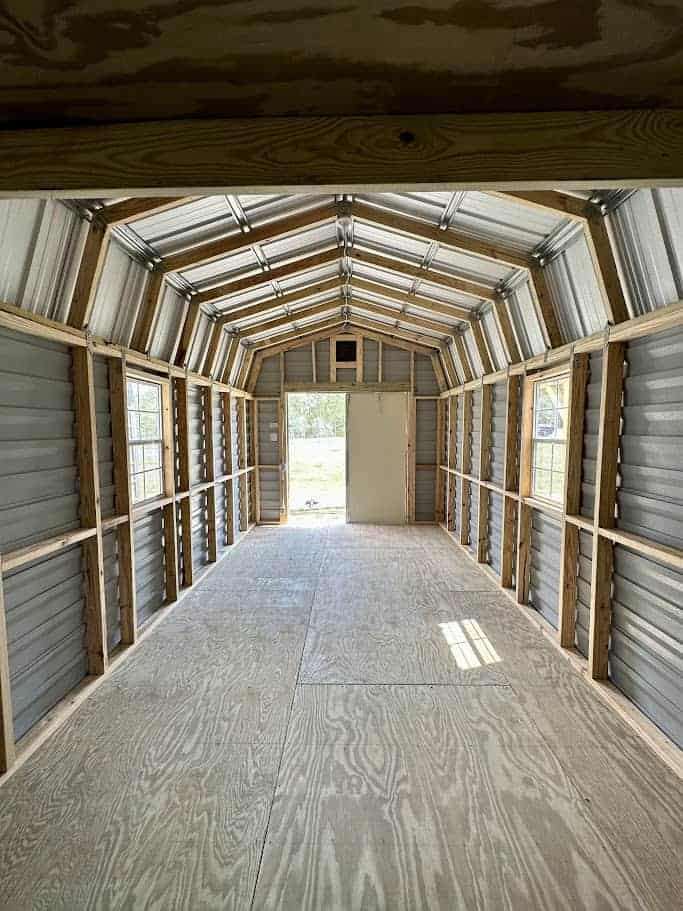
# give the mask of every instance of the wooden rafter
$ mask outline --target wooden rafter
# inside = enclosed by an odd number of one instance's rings
[[[350,288],[369,292],[396,302],[447,316],[454,320],[469,321],[472,317],[472,312],[466,308],[459,307],[458,305],[434,300],[431,298],[416,294],[409,294],[386,285],[380,280],[370,280],[354,277],[350,284]]]
[[[332,249],[293,261],[281,266],[276,266],[249,276],[232,280],[201,291],[193,298],[200,304],[213,303],[219,301],[230,305],[230,297],[255,288],[267,285],[276,281],[303,274],[307,272],[340,261],[340,250],[336,246]]]
[[[352,261],[378,268],[449,289],[474,298],[478,301],[483,300],[495,300],[495,294],[493,289],[475,282],[445,274],[432,267],[426,268],[409,264],[399,259],[392,258],[390,254],[380,255],[363,250],[354,245],[350,253]]]
[[[131,197],[120,202],[105,206],[96,213],[102,218],[105,223],[112,226],[129,223],[135,220],[158,214],[194,201],[196,197],[189,196],[181,197]]]
[[[256,244],[267,243],[323,224],[335,218],[337,214],[337,208],[335,204],[328,202],[314,209],[281,218],[267,224],[242,233],[230,235],[198,245],[165,258],[161,267],[165,273],[187,270],[226,256],[247,250]]]
[[[352,307],[393,319],[399,322],[440,333],[442,337],[450,335],[459,330],[457,325],[442,323],[399,310],[370,301],[361,296],[354,295],[352,299]]]
[[[329,279],[309,285],[290,293],[278,296],[274,295],[266,300],[255,304],[244,306],[238,306],[220,315],[219,320],[222,325],[233,324],[245,319],[279,309],[288,307],[305,300],[340,288],[340,278],[336,276]]]
[[[273,318],[268,321],[240,328],[240,336],[247,339],[251,336],[267,332],[277,328],[297,322],[302,319],[306,319],[341,307],[341,299],[337,297],[324,302],[307,307],[300,308],[299,310]]]
[[[623,288],[619,275],[613,248],[608,235],[605,219],[594,204],[588,201],[557,191],[543,190],[545,191],[515,191],[495,194],[504,197],[508,197],[533,208],[559,213],[583,225],[585,238],[594,266],[596,275],[601,291],[608,321],[614,325],[628,319],[629,315]]]

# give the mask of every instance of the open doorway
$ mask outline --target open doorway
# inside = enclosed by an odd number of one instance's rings
[[[287,394],[288,454],[288,489],[289,521],[293,523],[320,524],[344,522],[346,518],[346,395],[342,393],[329,393],[304,392]]]

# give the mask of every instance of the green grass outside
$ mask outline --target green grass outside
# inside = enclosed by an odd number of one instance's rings
[[[343,508],[345,504],[345,437],[317,437],[319,438],[289,439],[289,507],[292,512],[310,509],[305,502],[312,499],[317,501],[316,509]]]

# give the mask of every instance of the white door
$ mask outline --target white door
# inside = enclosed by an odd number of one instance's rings
[[[347,522],[384,524],[402,524],[406,523],[407,503],[408,397],[407,393],[352,393],[348,395],[347,416]]]

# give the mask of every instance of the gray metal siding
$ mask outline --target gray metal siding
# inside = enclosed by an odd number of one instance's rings
[[[260,521],[279,521],[280,515],[280,473],[279,468],[271,469],[261,468],[259,472],[260,494]]]
[[[208,545],[207,496],[204,491],[190,498],[191,507],[192,547],[193,568],[195,573],[208,563]]]
[[[612,682],[679,746],[683,748],[683,654],[680,646],[683,641],[683,574],[618,545],[614,549],[614,564],[612,608],[612,623],[609,658],[609,671]]]
[[[577,583],[577,594],[575,632],[575,644],[578,651],[586,657],[588,656],[589,642],[589,628],[591,593],[592,556],[593,536],[590,532],[581,530],[579,534],[579,549]]]
[[[415,459],[417,464],[425,464],[432,465],[436,464],[437,458],[436,450],[437,446],[436,436],[437,426],[437,400],[419,399],[415,401]]]
[[[98,461],[101,504],[101,513],[104,518],[115,514],[115,494],[113,468],[113,454],[109,381],[109,359],[102,357],[94,357],[94,380],[96,415],[96,422],[98,449]]]
[[[501,557],[503,514],[503,497],[495,492],[489,491],[488,518],[488,546],[487,560],[496,573],[500,575],[501,567]]]
[[[479,459],[480,455],[481,425],[481,413],[482,393],[481,389],[473,390],[472,397],[472,430],[471,434],[472,444],[472,455],[471,474],[474,478],[479,476]]]
[[[479,504],[478,489],[475,485],[471,484],[470,499],[470,529],[468,545],[470,549],[476,556],[478,549],[479,519],[478,510]]]
[[[0,329],[0,549],[5,552],[80,526],[73,391],[71,376],[71,355],[68,347]]]
[[[416,471],[415,486],[415,521],[435,522],[435,517],[436,471],[436,469],[421,469]]]
[[[356,368],[338,368],[336,371],[336,380],[338,383],[349,384],[356,382]]]
[[[190,454],[190,482],[192,486],[206,481],[206,461],[204,437],[204,409],[203,388],[189,383],[188,388],[188,438]]]
[[[279,401],[261,401],[258,405],[258,436],[259,464],[277,466],[280,460],[279,455]]]
[[[321,383],[325,383],[329,382],[330,376],[330,344],[329,340],[322,340],[315,343],[316,373],[317,382]]]
[[[507,388],[505,382],[493,384],[491,394],[491,422],[489,440],[489,478],[492,482],[502,486],[504,481],[505,443]]]
[[[134,541],[136,580],[137,622],[139,628],[166,602],[163,534],[163,514],[161,508],[134,522]]]
[[[561,529],[558,522],[537,510],[533,510],[532,525],[529,603],[556,629],[558,625],[560,556]]]
[[[580,514],[585,517],[592,518],[594,505],[600,406],[602,374],[602,351],[589,355],[589,371],[585,407],[580,506]]]
[[[281,391],[280,358],[279,354],[263,359],[254,389],[255,395],[260,395],[279,396]]]
[[[212,432],[214,456],[214,469],[215,477],[219,477],[227,473],[227,467],[225,455],[224,420],[223,419],[223,406],[224,398],[222,394],[217,392],[212,392],[213,420]]]
[[[85,610],[82,547],[78,545],[26,565],[4,575],[4,585],[10,676],[15,738],[20,738],[87,675],[87,656],[85,648]]]
[[[579,233],[560,254],[551,260],[544,270],[557,315],[562,341],[567,342],[587,336],[602,329],[607,321],[604,305],[593,262],[584,233]]]
[[[406,383],[410,382],[410,352],[403,349],[399,348],[383,343],[382,349],[383,361],[383,382],[395,382]]]
[[[364,382],[371,383],[378,382],[379,376],[379,343],[373,339],[364,338],[363,343],[363,376]]]
[[[463,397],[459,397],[456,418],[456,468],[461,471],[463,467],[464,430],[464,401]]]
[[[618,518],[617,526],[621,529],[640,535],[658,543],[683,549],[683,329],[658,334],[629,343],[626,351],[627,371],[624,385],[623,426],[620,442],[620,488],[617,495]]]
[[[150,273],[142,264],[134,260],[121,246],[117,241],[113,240],[109,245],[100,280],[98,284],[89,328],[94,335],[100,336],[113,343],[129,346],[140,307],[148,284]]]
[[[287,383],[302,382],[313,382],[312,348],[310,343],[301,347],[291,349],[285,352],[285,379]]]
[[[415,354],[415,360],[414,373],[415,395],[439,395],[439,389],[432,363],[431,358],[427,356]]]
[[[461,528],[461,512],[460,507],[462,500],[462,479],[456,476],[456,486],[455,507],[454,528],[459,539]]]
[[[238,445],[238,424],[237,399],[232,398],[231,403],[232,447],[233,451],[233,469],[235,472],[239,470]],[[240,525],[240,515],[239,478],[235,477],[233,480],[233,514],[234,542],[236,543],[241,536]]]
[[[217,546],[219,553],[228,546],[227,541],[226,516],[227,505],[226,500],[226,487],[225,483],[216,485],[215,492],[216,524]]]
[[[113,530],[103,535],[103,561],[108,649],[113,650],[121,641],[120,617],[119,582],[118,545],[117,531]]]

